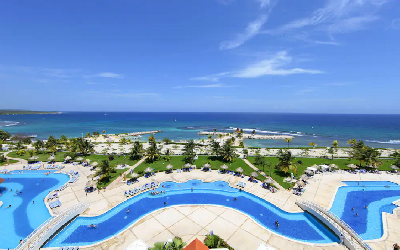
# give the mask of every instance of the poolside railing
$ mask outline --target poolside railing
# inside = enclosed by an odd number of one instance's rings
[[[333,226],[338,229],[338,231],[342,233],[345,237],[349,239],[349,243],[353,246],[354,249],[367,249],[371,249],[368,245],[348,224],[333,213],[327,210],[321,206],[315,203],[308,201],[299,201],[298,204],[303,205],[311,209],[316,212],[322,216],[326,219],[328,219],[332,222],[334,222]]]
[[[90,203],[79,203],[63,211],[58,215],[50,218],[43,223],[36,229],[18,245],[15,249],[18,250],[28,250],[39,249],[46,240],[50,237],[60,228],[67,222],[77,215],[85,211],[89,207]]]

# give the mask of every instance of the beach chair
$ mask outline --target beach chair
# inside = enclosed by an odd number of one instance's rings
[[[129,195],[132,196],[134,195],[134,192],[131,190],[129,190]]]
[[[69,182],[70,183],[75,183],[76,182],[78,178],[77,178],[73,177],[75,178],[71,178]]]
[[[135,194],[139,192],[139,189],[135,188],[134,187],[134,192]]]
[[[129,195],[128,191],[125,191],[124,194],[125,197],[128,197]]]

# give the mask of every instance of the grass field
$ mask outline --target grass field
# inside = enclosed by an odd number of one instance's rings
[[[19,161],[10,159],[9,162],[10,164],[15,163],[17,163]],[[8,163],[6,162],[0,162],[0,166],[6,165]]]
[[[110,173],[110,178],[106,178],[104,177],[98,181],[97,186],[99,189],[107,186],[119,176],[127,170],[128,169],[119,169],[114,173]]]
[[[139,161],[137,160],[130,160],[128,156],[127,156],[125,160],[123,156],[119,157],[118,156],[114,156],[114,160],[110,161],[110,165],[115,166],[119,164],[123,164],[124,163],[131,166],[137,163]],[[85,160],[90,158],[91,162],[97,162],[99,163],[104,160],[108,160],[108,156],[106,155],[88,155],[90,156],[85,156],[83,157]],[[43,153],[38,153],[34,155],[38,157],[39,157],[38,161],[42,161],[47,162],[51,154],[50,152],[41,152]],[[8,153],[8,156],[14,158],[18,158],[27,160],[31,157],[27,154],[22,155],[17,155],[15,151]],[[55,161],[60,162],[64,161],[64,152],[58,152],[55,156]]]
[[[341,169],[350,169],[346,166],[351,163],[355,164],[359,164],[357,160],[341,159],[335,159],[311,158],[299,158],[294,159],[297,167],[297,172],[294,176],[301,176],[307,168],[315,164],[320,165],[324,164],[328,165],[331,164],[335,164]],[[292,187],[294,184],[283,182],[285,177],[290,176],[290,174],[286,174],[282,172],[277,170],[274,168],[278,162],[278,157],[265,157],[265,162],[271,162],[271,174],[272,178],[278,182],[281,186],[287,189]],[[379,168],[379,170],[391,170],[390,166],[393,162],[393,160],[382,160],[382,164]],[[255,166],[261,170],[263,170],[261,166],[254,165],[255,157],[249,157],[248,160]],[[265,173],[270,176],[270,169],[265,167]],[[296,163],[301,160],[302,164]]]
[[[230,168],[228,169],[233,171],[240,167],[244,170],[243,173],[248,176],[255,171],[251,167],[246,164],[243,160],[238,158],[232,163],[227,163],[218,158],[214,156],[199,156],[197,160],[195,160],[193,164],[197,166],[197,168],[201,168],[204,164],[209,163],[214,171],[215,170],[220,169],[221,165],[225,164]],[[173,156],[169,162],[167,162],[163,159],[150,163],[144,162],[134,169],[136,173],[144,171],[145,169],[149,167],[154,169],[154,171],[165,171],[168,164],[171,164],[174,168],[172,169],[180,169],[185,163],[183,156]],[[257,179],[263,180],[266,178],[260,175]]]

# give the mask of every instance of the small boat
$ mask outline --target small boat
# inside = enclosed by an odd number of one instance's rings
[[[177,121],[175,117],[175,123]]]

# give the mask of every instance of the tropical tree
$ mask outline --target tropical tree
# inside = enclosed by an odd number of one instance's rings
[[[220,153],[224,160],[228,162],[233,162],[236,156],[235,150],[230,144],[226,143],[225,143],[221,149],[220,152],[222,153]]]
[[[351,139],[347,141],[347,145],[348,144],[352,146],[357,143],[357,140],[355,139]]]
[[[184,158],[185,162],[189,163],[193,163],[194,159],[196,156],[196,154],[194,150],[195,149],[195,145],[193,140],[191,140],[185,145],[184,150]]]
[[[209,248],[213,248],[211,249],[218,248],[222,248],[223,246],[223,241],[219,236],[212,234],[214,235],[207,235],[204,241],[204,244]]]
[[[4,141],[10,138],[11,138],[11,134],[10,133],[3,130],[0,130],[0,140]]]
[[[104,176],[109,178],[111,173],[116,170],[115,169],[115,168],[110,165],[108,160],[104,160],[97,166],[96,171],[96,176]]]
[[[352,159],[359,161],[359,166],[362,166],[363,163],[367,163],[365,164],[368,165],[376,166],[380,163],[379,158],[381,154],[378,149],[375,149],[365,145],[363,141],[359,140],[360,141],[352,141],[351,151],[349,153],[349,158]]]
[[[333,159],[335,154],[336,154],[337,149],[333,147],[331,147],[327,149],[327,153],[330,154],[332,159]]]
[[[209,134],[208,139],[212,139],[212,135],[210,135]]]
[[[67,136],[66,135],[62,135],[60,138],[60,142],[62,143],[66,143],[68,140]]]
[[[91,136],[90,132],[87,132],[85,136],[85,138],[90,138]]]
[[[131,150],[130,157],[131,160],[136,160],[140,159],[143,155],[143,148],[142,144],[138,141],[135,141]]]
[[[283,151],[281,148],[278,153],[278,159],[279,161],[276,166],[278,170],[288,173],[290,171],[292,171],[296,173],[297,169],[296,165],[293,162],[295,159],[292,155],[291,151],[287,150]]]
[[[69,147],[70,152],[76,153],[77,152],[78,152],[84,155],[88,155],[94,152],[94,148],[93,144],[89,141],[83,138],[79,137],[71,140],[71,143]]]
[[[163,242],[158,242],[154,244],[154,247],[148,249],[151,250],[168,250],[167,248],[167,244]]]
[[[149,162],[153,162],[157,160],[158,160],[159,156],[160,156],[159,149],[158,150],[156,142],[155,140],[150,142],[150,146],[146,151],[147,161]]]
[[[332,143],[332,147],[337,148],[339,145],[338,141],[336,140],[335,139]]]
[[[154,134],[152,134],[148,137],[148,141],[151,143],[152,142],[156,142],[156,140],[154,136]]]
[[[122,137],[119,141],[120,145],[126,145],[127,143],[127,139],[124,137]]]
[[[286,138],[285,141],[286,142],[288,143],[288,149],[290,146],[290,142],[293,140],[290,138]]]
[[[252,132],[252,134],[253,136],[256,132],[254,129]]]
[[[169,144],[172,142],[171,139],[167,138],[163,138],[165,139],[162,139],[162,142],[168,145]]]
[[[247,158],[249,153],[248,149],[243,149],[242,153],[244,154],[245,158]]]
[[[184,243],[180,237],[176,237],[171,241],[173,242],[168,243],[168,245],[166,246],[168,250],[183,250],[186,245],[186,243]]]
[[[220,151],[220,147],[221,149],[220,143],[214,140],[211,145],[212,153],[216,155],[218,158]]]
[[[240,141],[239,146],[240,148],[244,148],[244,146],[245,146],[243,141]]]
[[[300,154],[303,156],[309,156],[310,149],[306,148],[304,148],[301,152]]]
[[[28,150],[27,152],[29,156],[30,157],[34,156],[36,152],[34,151],[36,150]]]
[[[264,158],[258,153],[256,153],[254,160],[254,164],[256,165],[260,165],[264,160]]]
[[[223,138],[223,134],[218,134],[218,139],[222,139]]]
[[[394,165],[400,167],[400,152],[398,151],[394,151],[391,155],[390,153],[390,157],[394,158],[393,166]]]
[[[19,141],[15,144],[15,148],[18,150],[20,150],[24,148],[24,146],[21,141]]]
[[[168,162],[171,160],[171,155],[172,153],[170,149],[167,149],[164,154],[164,160]]]
[[[44,149],[44,145],[45,146],[43,141],[41,140],[37,140],[33,145],[35,149],[35,150],[39,152],[43,147]]]
[[[53,146],[56,147],[58,143],[56,139],[55,140],[54,136],[50,135],[47,140],[45,144],[45,147],[48,149],[52,148]]]

